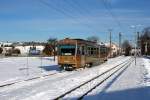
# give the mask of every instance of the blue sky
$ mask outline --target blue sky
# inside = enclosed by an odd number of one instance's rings
[[[133,38],[133,31],[135,30],[130,28],[131,25],[142,25],[136,29],[139,31],[145,27],[150,26],[150,11],[149,13],[150,5],[150,0],[0,0],[0,41],[46,41],[50,37],[55,37],[61,39],[66,37],[77,38],[86,38],[89,36],[96,35],[104,42],[108,41],[109,39],[108,29],[112,29],[112,35],[113,41],[118,42],[118,33],[122,31],[123,39],[127,39],[132,40]]]

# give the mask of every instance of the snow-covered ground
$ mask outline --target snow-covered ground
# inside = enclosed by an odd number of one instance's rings
[[[146,86],[150,86],[150,57],[146,58],[143,58],[144,64],[145,70],[146,68],[145,79],[145,84]]]
[[[55,75],[54,76],[41,78],[37,80],[33,80],[26,82],[22,82],[6,87],[4,87],[0,88],[0,100],[50,100],[73,88],[86,81],[96,76],[117,65],[130,58],[131,57],[125,57],[121,56],[119,57],[110,59],[105,63],[101,65],[90,68],[87,68],[83,70],[79,70],[70,72],[65,72],[59,73]],[[134,62],[129,66],[120,70],[103,84],[95,89],[91,92],[84,98],[82,99],[89,100],[141,100],[149,100],[150,96],[150,89],[149,85],[150,75],[150,67],[149,69],[150,60],[145,58],[137,58],[137,63],[136,67]],[[33,58],[35,57],[27,59],[29,60],[28,64],[34,68],[30,71],[30,74],[36,72],[40,74],[33,74],[33,76],[36,75],[41,75],[41,70],[38,65],[41,65],[40,58]],[[48,64],[51,70],[47,71],[47,70],[42,69],[42,72],[47,73],[58,72],[57,65],[57,61],[55,62],[54,62],[50,60],[52,58],[43,58],[43,62],[42,64],[46,66]],[[18,64],[18,67],[17,64],[18,62],[23,62],[19,64],[21,65],[26,64],[26,59],[28,58],[19,58],[17,63],[17,59],[18,58],[13,59],[14,58],[3,58],[6,59],[5,61],[10,61],[12,65],[16,65],[15,69],[10,68],[7,73],[10,73],[11,71],[12,70],[20,68]],[[94,83],[90,85],[86,88],[80,89],[80,91],[72,96],[67,98],[72,99],[73,99],[77,97],[78,95],[84,91],[86,91],[96,83],[95,81]],[[10,78],[6,75],[8,74],[2,74],[7,76],[4,76],[9,78],[5,78],[5,79],[9,79]],[[20,74],[15,75],[13,76],[20,76]],[[2,65],[9,65],[6,63]],[[7,68],[8,68],[12,66],[7,66]],[[12,59],[11,60],[6,60],[8,59]]]
[[[7,58],[0,58],[0,85],[1,85],[12,82],[26,79],[35,77],[36,76],[41,76],[47,74],[54,73],[60,71],[60,70],[57,64],[57,61],[54,62],[53,59],[53,57],[41,57],[43,58],[39,57],[9,57]]]
[[[143,63],[144,65],[143,58],[137,58],[137,62],[136,67],[134,62],[129,66],[126,68],[118,72],[105,82],[105,83],[98,87],[90,93],[83,99],[86,100],[149,100],[150,96],[150,88],[143,85],[144,79],[144,75],[143,77],[144,71]]]
[[[59,72],[60,72],[60,70],[57,64],[57,58],[55,62],[53,61],[53,57],[41,57],[43,58],[39,57],[9,57],[7,58],[0,58],[0,85],[2,85],[15,82],[18,81],[32,78],[45,75],[54,73]],[[116,58],[112,58],[111,60],[110,58],[106,64],[116,60]],[[121,58],[123,57],[118,57],[118,59]]]
[[[56,76],[43,78],[44,79],[35,80],[27,82],[24,82],[12,85],[12,86],[5,87],[0,89],[0,99],[5,100],[13,99],[16,100],[24,99],[29,100],[47,100],[55,98],[57,96],[58,96],[66,91],[67,91],[76,86],[96,76],[117,65],[130,58],[131,57],[118,57],[116,58],[110,59],[108,62],[101,65],[90,68],[89,68],[82,70],[75,71],[62,73],[57,74]]]

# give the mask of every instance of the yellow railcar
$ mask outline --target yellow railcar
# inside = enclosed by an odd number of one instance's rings
[[[73,39],[65,38],[67,39],[60,40],[58,43],[58,63],[63,69],[68,70],[72,70],[77,68],[86,67],[91,67],[93,65],[97,65],[101,63],[102,61],[103,63],[100,51],[100,45],[99,45],[95,42],[93,42],[81,39]]]

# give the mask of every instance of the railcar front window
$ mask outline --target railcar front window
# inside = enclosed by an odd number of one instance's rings
[[[67,49],[61,49],[61,55],[75,55],[75,48],[73,49],[74,48],[70,49],[65,48]]]
[[[68,46],[64,45],[66,46],[60,46],[60,55],[64,55],[68,56],[75,55],[75,46]]]

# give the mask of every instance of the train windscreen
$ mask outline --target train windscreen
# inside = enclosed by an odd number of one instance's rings
[[[59,55],[63,55],[70,56],[75,55],[75,50],[76,46],[72,45],[60,45],[59,48]]]

